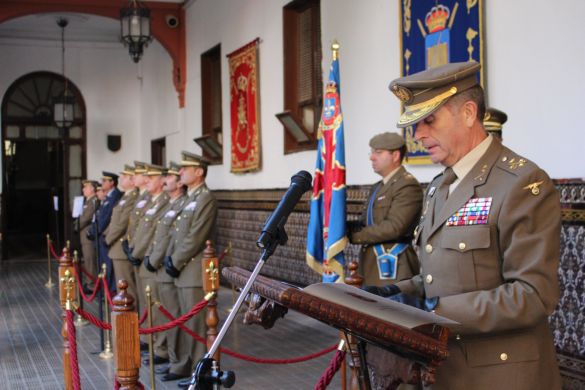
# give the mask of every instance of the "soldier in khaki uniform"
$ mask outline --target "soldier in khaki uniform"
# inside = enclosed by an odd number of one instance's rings
[[[98,275],[97,264],[95,242],[89,239],[87,236],[95,217],[95,213],[99,205],[99,201],[96,195],[96,190],[98,186],[98,182],[93,180],[84,180],[82,183],[82,192],[85,199],[82,212],[79,218],[79,233],[84,266],[90,275],[91,275],[95,278]],[[91,290],[93,289],[89,286],[85,286]]]
[[[503,125],[507,120],[507,114],[495,108],[487,108],[486,113],[483,120],[483,124],[484,128],[488,134],[490,134],[501,141],[503,140]]]
[[[156,279],[158,292],[162,305],[175,317],[181,316],[177,287],[174,282],[174,278],[168,275],[164,267],[164,259],[171,237],[170,231],[173,227],[176,219],[181,213],[187,201],[183,184],[180,181],[179,171],[181,166],[171,161],[165,180],[165,192],[171,197],[156,223],[154,235],[145,253],[143,264],[148,271],[152,272]],[[170,364],[155,371],[159,374],[165,374],[161,377],[161,381],[169,381],[184,378],[190,376],[192,367],[188,363],[188,359],[180,359],[178,354],[179,350],[179,327],[166,331],[167,348]],[[186,358],[191,352],[183,348],[182,353]]]
[[[169,195],[163,191],[163,187],[165,179],[163,175],[166,171],[164,167],[147,163],[145,175],[146,189],[150,197],[148,203],[148,208],[136,225],[133,241],[134,246],[130,250],[129,256],[133,264],[138,264],[138,273],[140,301],[146,307],[146,286],[150,286],[151,292],[152,302],[160,301],[157,284],[154,275],[146,269],[144,264],[143,259],[154,234],[157,222],[163,214],[169,201]],[[166,341],[166,332],[161,332],[154,335],[155,340],[154,345],[154,364],[160,364],[168,361],[168,355]],[[157,310],[153,307],[152,314],[154,326],[159,326],[166,322],[165,317]]]
[[[453,328],[449,344],[450,357],[437,368],[437,381],[431,389],[516,389],[561,389],[560,378],[550,329],[547,320],[558,302],[559,290],[557,273],[560,247],[560,205],[559,196],[550,177],[534,163],[506,148],[495,138],[487,135],[482,124],[485,108],[483,89],[478,85],[477,74],[481,65],[474,62],[448,64],[395,80],[389,87],[406,106],[398,122],[399,127],[417,124],[415,136],[428,150],[433,162],[443,164],[447,169],[432,181],[426,193],[422,218],[415,235],[421,266],[421,274],[396,284],[402,295],[418,296],[418,305],[461,324]]]
[[[364,277],[364,284],[374,286],[382,286],[411,277],[419,272],[419,265],[417,257],[411,245],[412,235],[421,213],[423,192],[419,183],[401,164],[406,153],[404,138],[395,133],[386,132],[375,136],[370,141],[371,152],[370,157],[374,171],[383,178],[373,186],[359,221],[350,225],[349,242],[362,245],[360,256],[360,272]]]
[[[109,248],[108,255],[112,260],[115,274],[117,280],[124,279],[128,282],[128,287],[127,291],[134,297],[138,298],[136,281],[133,265],[128,261],[127,257],[122,248],[122,242],[125,238],[128,226],[129,218],[131,212],[136,202],[138,194],[138,189],[134,188],[132,179],[133,175],[133,167],[126,165],[119,178],[120,186],[124,192],[124,194],[118,203],[113,209],[110,222],[105,232],[105,243]]]
[[[164,265],[167,273],[174,278],[177,287],[181,313],[185,313],[204,298],[201,261],[206,240],[211,239],[214,230],[217,213],[217,202],[205,184],[208,162],[200,156],[186,152],[182,152],[182,157],[180,174],[182,183],[188,186],[188,198],[185,206],[175,222],[175,227],[171,232],[171,238],[167,250]],[[197,342],[185,332],[180,332],[179,351],[179,365],[191,366],[201,358],[206,350],[205,346]],[[202,337],[206,331],[204,316],[196,316],[185,324]]]

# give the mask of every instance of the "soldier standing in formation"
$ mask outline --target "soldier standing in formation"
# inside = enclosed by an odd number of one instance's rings
[[[97,199],[96,192],[98,185],[98,181],[88,180],[84,180],[82,183],[82,192],[85,199],[82,212],[79,218],[79,231],[81,248],[83,263],[85,268],[90,275],[95,278],[99,272],[97,269],[97,264],[95,243],[88,238],[87,235],[95,219],[95,213],[99,205],[99,200]],[[83,286],[85,291],[89,291],[94,290],[88,285]]]

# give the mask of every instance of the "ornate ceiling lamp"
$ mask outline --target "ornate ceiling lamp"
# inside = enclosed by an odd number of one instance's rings
[[[120,13],[121,29],[121,37],[124,45],[129,47],[129,53],[135,63],[138,63],[143,53],[143,49],[147,44],[153,40],[150,31],[150,10],[138,0],[133,0],[129,2],[129,7],[121,9]]]
[[[57,24],[61,29],[62,65],[62,73],[64,88],[63,93],[59,96],[53,98],[53,119],[56,126],[60,129],[69,129],[73,123],[74,118],[75,98],[69,90],[68,87],[68,80],[65,74],[65,29],[68,24],[68,20],[65,18],[60,18],[57,20]]]

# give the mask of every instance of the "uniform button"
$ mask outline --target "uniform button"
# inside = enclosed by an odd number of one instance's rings
[[[433,280],[433,276],[430,274],[429,274],[425,277],[425,281],[429,284],[431,284]]]
[[[425,251],[428,253],[431,253],[433,250],[433,246],[431,244],[427,244],[425,247]]]
[[[465,251],[466,246],[467,245],[463,242],[460,242],[459,245],[459,249],[463,251],[464,249]]]
[[[500,358],[502,361],[506,361],[508,359],[508,355],[505,353],[501,353]]]
[[[180,216],[176,219],[179,220],[181,219],[181,216]]]

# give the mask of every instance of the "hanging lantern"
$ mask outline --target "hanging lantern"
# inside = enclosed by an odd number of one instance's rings
[[[143,53],[143,49],[152,39],[150,32],[150,10],[139,1],[133,0],[130,3],[128,8],[124,8],[120,10],[121,32],[121,37],[124,45],[129,47],[129,53],[135,63],[138,63]]]
[[[64,86],[64,92],[59,96],[53,98],[53,119],[56,126],[60,129],[67,129],[73,125],[75,109],[75,98],[68,89],[68,81],[65,75],[65,40],[64,36],[65,32],[65,28],[68,24],[68,20],[65,18],[58,18],[57,23],[61,29],[62,57],[62,74]]]

